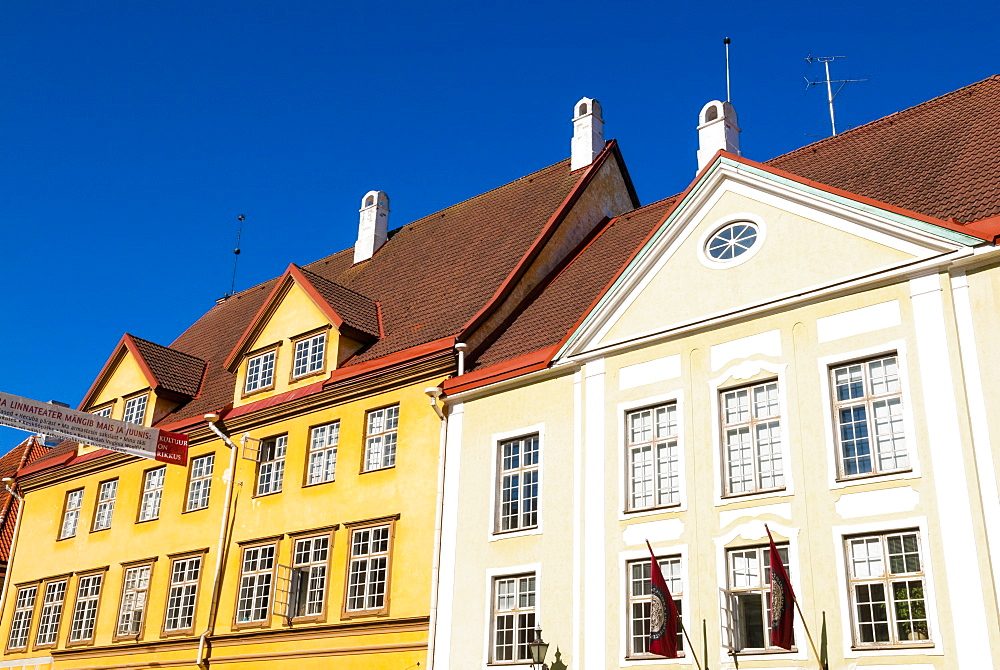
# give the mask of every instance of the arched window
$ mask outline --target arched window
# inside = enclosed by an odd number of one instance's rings
[[[716,105],[712,105],[707,109],[705,113],[705,117],[704,121],[707,122],[715,120],[718,118],[718,108]]]
[[[367,207],[373,205],[375,201],[374,196],[370,195],[366,198],[365,202],[365,206]]]
[[[585,103],[581,103],[579,107],[578,114],[578,116],[582,116],[586,114],[587,114],[587,104]]]

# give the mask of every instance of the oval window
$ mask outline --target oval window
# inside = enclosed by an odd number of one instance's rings
[[[748,221],[740,221],[726,225],[709,238],[706,247],[706,253],[712,260],[723,262],[735,259],[748,251],[758,242],[758,230],[755,224]]]

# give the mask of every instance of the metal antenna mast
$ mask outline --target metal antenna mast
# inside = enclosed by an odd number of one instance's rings
[[[831,135],[837,135],[835,122],[834,103],[834,99],[848,82],[860,82],[867,81],[867,79],[849,79],[831,80],[830,73],[830,63],[836,59],[846,57],[841,56],[814,57],[810,53],[805,59],[808,63],[819,62],[824,64],[826,77],[825,80],[810,81],[806,77],[806,84],[807,88],[814,85],[826,84],[831,126]],[[832,90],[832,83],[839,83],[840,85],[835,94]]]
[[[241,252],[239,247],[241,238],[243,221],[245,221],[245,216],[241,213],[237,218],[240,223],[238,230],[236,247],[234,250],[234,262],[231,287],[231,290],[227,297],[233,295],[235,291],[235,281],[238,259]]]
[[[724,40],[726,59],[726,76],[727,98],[727,102],[731,102],[730,79],[730,70],[729,47],[731,41],[729,37],[725,37]]]

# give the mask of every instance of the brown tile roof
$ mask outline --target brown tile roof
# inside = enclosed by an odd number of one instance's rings
[[[308,270],[302,270],[303,274],[333,309],[339,315],[349,327],[376,338],[380,335],[378,308],[376,301],[340,285]]]
[[[137,337],[133,335],[129,335],[136,348],[154,376],[160,388],[192,397],[198,394],[206,364],[204,360],[174,349],[163,346]]]
[[[615,278],[620,270],[638,249],[650,233],[654,231],[680,198],[675,196],[645,206],[612,220],[551,282],[507,327],[503,334],[488,347],[469,368],[471,370],[510,360],[517,357],[558,343],[575,327],[576,323]]]
[[[1000,133],[996,120],[1000,115],[1000,74],[972,85],[768,161],[766,165],[852,193],[944,220],[954,217],[967,223],[1000,214]],[[470,372],[516,359],[559,343],[585,314],[599,295],[681,196],[674,196],[620,217],[577,256],[475,361],[468,362]],[[988,230],[1000,235],[1000,222],[987,221],[970,227],[969,234],[979,235]]]
[[[768,164],[811,180],[945,220],[952,218],[967,223],[1000,214],[1000,132],[997,119],[1000,115],[1000,74],[770,160]]]
[[[302,271],[343,318],[362,331],[379,333],[375,300],[381,307],[383,336],[345,365],[355,365],[455,334],[495,292],[586,170],[571,173],[566,160],[391,231],[388,242],[369,260],[353,266],[353,249],[347,249],[304,266]],[[200,394],[160,421],[165,425],[216,410],[232,402],[236,376],[225,369],[224,362],[278,281],[274,278],[215,305],[171,344],[169,349],[209,362]],[[53,450],[53,458],[71,448],[68,443]]]

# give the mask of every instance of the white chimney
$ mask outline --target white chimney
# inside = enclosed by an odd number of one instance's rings
[[[720,149],[740,156],[739,143],[739,137],[740,129],[737,124],[737,117],[734,107],[728,102],[716,101],[708,102],[702,109],[699,116],[699,148],[697,153],[698,173],[708,164]]]
[[[370,259],[379,248],[387,241],[389,206],[389,199],[386,193],[382,191],[370,191],[363,197],[360,213],[358,238],[355,245],[354,264]]]
[[[596,157],[605,147],[602,112],[600,104],[597,100],[584,97],[575,104],[573,121],[574,127],[574,133],[571,144],[571,171],[590,165]]]

